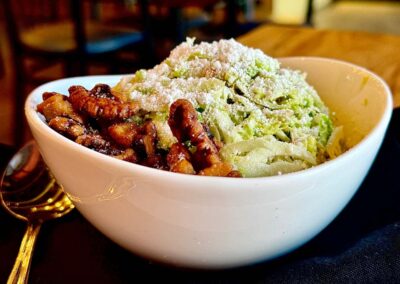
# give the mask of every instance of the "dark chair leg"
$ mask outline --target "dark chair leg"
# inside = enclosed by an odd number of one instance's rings
[[[307,13],[306,15],[305,26],[313,26],[313,0],[308,0],[307,7]]]
[[[68,59],[64,61],[64,72],[63,76],[66,77],[79,76],[88,75],[88,62],[86,58],[81,58],[80,60],[76,59]]]
[[[77,59],[77,74],[80,76],[88,75],[89,74],[89,70],[88,61],[89,61],[85,56],[81,56],[81,58],[80,56],[78,61]]]
[[[74,73],[74,68],[73,61],[68,59],[64,61],[64,63],[63,68],[64,66],[63,75],[65,77],[71,77]]]
[[[237,13],[237,5],[235,0],[227,0],[226,3],[226,21],[225,23],[226,27],[225,31],[226,35],[225,36],[229,38],[233,37],[232,38],[237,36],[237,32],[238,26],[237,17],[236,13]]]

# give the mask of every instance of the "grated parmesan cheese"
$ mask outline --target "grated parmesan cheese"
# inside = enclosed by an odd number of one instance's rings
[[[232,39],[216,41],[211,43],[203,42],[199,44],[195,45],[193,39],[187,39],[187,41],[182,43],[173,50],[168,58],[153,68],[145,71],[145,80],[139,82],[135,81],[135,75],[125,76],[116,87],[120,91],[126,94],[134,101],[138,102],[143,110],[150,111],[165,111],[177,98],[186,98],[196,105],[210,104],[214,100],[213,95],[213,91],[220,91],[225,84],[225,77],[234,74],[239,78],[247,75],[245,71],[257,65],[269,66],[269,72],[274,73],[279,69],[279,61],[267,56],[260,50],[246,47]],[[206,87],[208,81],[209,88]],[[223,82],[218,83],[219,80]]]
[[[278,60],[266,55],[260,50],[244,46],[233,39],[195,44],[193,39],[189,38],[172,50],[169,57],[151,69],[138,71],[132,75],[123,77],[114,88],[128,96],[131,100],[137,102],[147,117],[152,119],[156,125],[160,148],[167,149],[176,141],[169,128],[167,121],[170,105],[179,98],[188,99],[198,111],[199,119],[208,126],[213,136],[225,144],[221,151],[222,159],[232,164],[245,176],[253,176],[279,174],[309,167],[322,162],[327,158],[326,146],[328,141],[334,141],[335,153],[340,139],[329,139],[334,128],[328,110],[312,86],[307,83],[305,74],[299,71],[281,68]]]

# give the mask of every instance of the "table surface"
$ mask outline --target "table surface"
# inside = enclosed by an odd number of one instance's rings
[[[400,107],[400,36],[348,31],[321,30],[309,28],[289,27],[264,25],[237,39],[242,43],[249,46],[261,49],[267,54],[273,57],[302,56],[313,56],[328,57],[347,61],[364,67],[372,71],[382,77],[388,84],[392,91],[394,99],[395,106]]]
[[[367,177],[354,197],[341,214],[319,235],[301,248],[276,260],[231,270],[213,271],[196,271],[162,266],[136,256],[123,249],[108,239],[87,222],[76,210],[67,216],[44,224],[38,238],[30,273],[30,283],[128,283],[145,278],[147,283],[157,283],[161,281],[175,283],[253,283],[257,282],[288,283],[349,283],[373,283],[377,281],[384,283],[399,283],[400,279],[400,189],[398,182],[398,163],[400,159],[400,109],[396,109],[387,135],[378,156]],[[400,86],[400,54],[396,53],[396,48],[400,47],[400,37],[362,33],[322,31],[305,28],[295,28],[264,26],[238,39],[244,44],[260,48],[272,56],[316,55],[343,59],[364,66],[380,75],[388,82],[395,96],[399,96]],[[14,261],[26,225],[0,210],[0,283],[5,283]],[[11,147],[0,146],[0,171],[14,151]]]

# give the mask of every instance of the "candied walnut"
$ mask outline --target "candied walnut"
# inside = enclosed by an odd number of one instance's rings
[[[175,164],[170,167],[170,171],[179,173],[190,174],[196,174],[195,170],[194,170],[193,166],[189,161],[185,159],[181,159]]]
[[[124,147],[129,147],[132,145],[140,130],[136,123],[130,122],[123,122],[121,123],[117,123],[112,125],[108,127],[108,132],[111,138],[118,144]]]
[[[198,173],[199,175],[212,176],[231,177],[241,177],[240,172],[237,171],[232,169],[232,166],[228,163],[222,162],[211,165],[210,167],[209,167],[202,170]]]
[[[111,142],[106,139],[101,135],[97,133],[88,133],[90,134],[85,134],[78,137],[75,141],[76,142],[86,147],[101,153],[123,160],[136,163],[138,160],[136,154],[134,150],[130,148],[124,149],[119,148]]]
[[[110,137],[119,145],[123,147],[134,147],[138,152],[141,157],[140,163],[147,166],[155,168],[164,169],[166,168],[165,160],[157,151],[156,145],[157,139],[157,135],[156,128],[153,122],[147,120],[142,126],[138,126],[136,123],[130,122],[117,123],[109,126],[107,130]]]
[[[156,153],[144,159],[140,164],[150,167],[158,169],[166,170],[168,169],[166,165],[165,160],[162,155],[161,155],[158,153]]]
[[[113,152],[111,149],[111,143],[105,139],[99,134],[96,133],[92,134],[85,134],[78,137],[75,141],[76,142],[88,148],[92,149],[101,153],[107,154],[118,155],[122,153],[123,152],[119,151]]]
[[[70,95],[69,99],[74,109],[78,111],[86,114],[93,118],[106,120],[110,121],[115,120],[123,120],[128,118],[138,112],[139,106],[133,102],[124,102],[119,98],[113,95],[109,87],[106,87],[97,85],[90,91],[86,90],[83,86],[70,86],[69,91]]]
[[[157,149],[156,147],[157,137],[156,127],[152,121],[146,121],[142,126],[138,126],[132,122],[132,125],[124,124],[117,125],[113,125],[109,127],[110,135],[117,143],[121,142],[128,143],[132,140],[131,145],[139,152],[146,156],[150,156],[155,154]],[[127,135],[127,137],[122,137],[122,135]]]
[[[188,140],[197,139],[195,138],[205,132],[202,125],[198,121],[197,114],[191,103],[187,100],[183,99],[177,99],[170,107],[168,123],[173,134],[177,139],[178,141],[182,143]]]
[[[156,145],[157,133],[155,124],[151,121],[146,121],[142,127],[141,129],[142,135],[143,135],[141,139],[138,139],[143,141],[144,148],[147,155],[150,156],[154,155],[156,151]]]
[[[241,178],[242,176],[242,174],[237,170],[233,170],[227,174],[226,177],[232,177]]]
[[[79,136],[83,135],[86,133],[86,129],[83,125],[72,119],[66,117],[62,117],[58,116],[51,119],[48,124],[49,126],[61,134],[62,134],[73,139],[75,139]]]
[[[210,166],[221,162],[221,160],[215,146],[211,141],[210,139],[204,139],[196,145],[196,151],[193,155],[194,159],[195,160],[197,165],[201,168],[205,168]]]
[[[71,119],[79,123],[83,124],[85,121],[84,117],[76,112],[74,110],[71,104],[68,100],[67,96],[58,93],[52,92],[45,92],[42,96],[44,101],[37,106],[37,111],[44,115],[47,122],[57,117],[66,117]]]
[[[198,121],[197,112],[189,101],[183,99],[179,99],[172,104],[170,110],[170,114],[168,122],[172,132],[180,143],[174,144],[167,157],[167,161],[171,171],[193,173],[194,171],[191,160],[194,160],[196,168],[201,170],[197,173],[200,175],[239,177],[241,176],[239,172],[234,170],[230,164],[223,162],[219,156],[219,150],[222,146],[221,142],[216,143],[209,137],[207,128]],[[187,139],[196,148],[195,152],[191,155],[182,145]]]
[[[198,120],[196,111],[190,102],[184,99],[179,99],[173,103],[170,108],[170,113],[168,123],[172,132],[179,142],[183,143],[188,140],[190,140],[191,144],[197,148],[193,155],[197,168],[202,169],[221,162],[221,160],[218,154],[218,150],[214,143],[208,136],[207,132],[203,126]]]
[[[161,156],[157,151],[156,142],[157,144],[157,133],[155,125],[152,121],[146,121],[140,128],[139,132],[134,141],[134,145],[138,151],[144,152],[145,156],[141,164],[155,168],[161,169],[165,169],[167,168],[164,157]]]
[[[88,148],[115,158],[159,169],[188,174],[210,175],[217,176],[240,177],[240,173],[232,169],[230,164],[222,162],[219,156],[219,151],[223,146],[222,142],[213,140],[207,127],[198,121],[197,113],[189,101],[182,99],[178,100],[171,105],[168,123],[174,136],[177,138],[178,142],[172,145],[168,153],[157,147],[157,130],[155,125],[151,120],[145,121],[142,126],[128,120],[133,115],[139,111],[139,105],[128,101],[124,95],[113,91],[108,85],[99,84],[90,90],[87,90],[81,86],[73,86],[69,88],[70,97],[54,92],[47,92],[43,94],[43,102],[37,106],[37,110],[44,115],[49,126],[61,134]],[[185,146],[187,142],[192,146],[191,151]]]
[[[44,101],[51,97],[55,95],[60,95],[56,92],[44,92],[42,95],[42,97],[43,101]]]
[[[189,151],[180,143],[179,142],[172,145],[167,155],[167,163],[169,167],[170,171],[174,172],[190,174],[194,174],[196,173],[191,162],[190,163],[191,157]]]
[[[118,159],[134,163],[137,163],[138,161],[138,159],[134,150],[130,148],[126,148],[122,153],[118,155],[114,155],[113,157]]]
[[[112,100],[120,101],[119,98],[115,97],[112,92],[110,86],[105,84],[96,84],[88,93],[90,94],[88,95],[98,98],[108,98]]]
[[[125,95],[119,92],[112,90],[110,86],[106,84],[97,84],[89,91],[89,95],[92,96],[99,98],[107,98],[121,102],[127,102],[129,98]]]

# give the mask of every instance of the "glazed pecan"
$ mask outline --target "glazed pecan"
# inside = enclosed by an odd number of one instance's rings
[[[125,147],[131,147],[140,131],[140,129],[137,125],[136,123],[130,122],[123,122],[119,123],[113,124],[112,125],[108,127],[108,132],[111,138],[118,144]]]
[[[178,142],[172,145],[168,152],[157,148],[157,130],[155,125],[150,119],[140,124],[131,121],[131,117],[139,111],[138,105],[132,102],[128,102],[127,98],[120,94],[112,91],[108,85],[98,84],[89,91],[81,86],[73,86],[69,88],[70,97],[57,93],[47,92],[43,94],[43,102],[37,106],[38,112],[42,113],[51,128],[63,135],[86,147],[107,155],[123,160],[159,169],[188,174],[190,174],[239,177],[240,173],[232,169],[232,165],[222,162],[219,156],[219,151],[223,144],[212,139],[207,128],[199,122],[196,111],[189,101],[182,99],[178,100],[171,105],[168,122],[173,134],[177,138]]]
[[[175,172],[190,174],[194,174],[196,173],[190,160],[191,160],[190,152],[184,147],[185,146],[178,142],[172,145],[167,155],[167,163],[169,167],[170,171]]]
[[[220,162],[212,165],[209,167],[202,170],[198,173],[199,175],[212,176],[217,176],[236,177],[241,177],[241,175],[239,171],[233,170],[232,165],[228,163],[224,162]]]
[[[197,168],[203,169],[217,163],[222,162],[218,154],[218,149],[209,137],[207,132],[201,123],[198,121],[197,112],[189,101],[184,99],[179,99],[173,103],[170,108],[170,113],[168,123],[172,132],[179,142],[184,143],[189,140],[192,145],[197,148],[194,154],[194,160]]]
[[[78,137],[75,141],[77,143],[101,153],[123,160],[136,163],[138,160],[136,154],[134,150],[130,148],[120,148],[118,147],[98,133],[91,133],[89,134],[85,134]]]
[[[49,126],[61,134],[62,134],[74,140],[78,137],[87,133],[85,126],[70,118],[58,116],[51,119],[48,123]]]
[[[121,98],[114,96],[109,87],[106,85],[100,84],[102,85],[96,85],[90,92],[81,86],[71,86],[69,89],[69,99],[74,109],[79,112],[84,113],[93,118],[107,120],[107,121],[122,120],[126,119],[137,113],[140,107],[134,102],[122,101]]]
[[[71,104],[68,100],[67,96],[58,93],[52,92],[46,92],[42,95],[43,99],[43,102],[37,105],[37,111],[41,113],[45,118],[47,122],[48,122],[54,118],[58,117],[62,117],[69,118],[81,124],[85,123],[85,118],[80,114],[74,110]]]
[[[125,122],[113,124],[109,126],[107,130],[109,135],[115,143],[123,147],[132,147],[136,150],[140,157],[139,163],[147,166],[165,169],[165,160],[157,151],[156,142],[157,144],[157,135],[156,128],[153,122],[147,120],[143,125],[139,126],[133,122]]]
[[[194,163],[193,164],[198,171],[198,175],[228,176],[235,177],[240,176],[239,172],[233,170],[231,165],[223,162],[219,156],[219,150],[210,137],[205,127],[198,121],[197,112],[189,101],[184,99],[179,99],[172,104],[170,108],[170,114],[168,122],[172,132],[181,144],[175,148],[171,148],[168,161],[171,170],[183,172],[187,171],[191,173],[191,159]],[[188,139],[195,150],[191,156],[189,151],[182,151],[181,147],[183,142],[184,143],[188,141]],[[220,143],[218,146],[221,147]],[[175,154],[176,152],[180,154]]]

